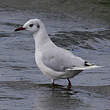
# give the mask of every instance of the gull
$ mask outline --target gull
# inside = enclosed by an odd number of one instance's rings
[[[38,67],[42,73],[50,78],[52,82],[52,86],[54,87],[54,81],[58,79],[67,79],[68,81],[68,88],[71,88],[72,85],[71,84],[70,78],[72,78],[77,75],[81,72],[85,70],[101,67],[90,63],[79,57],[73,54],[72,52],[57,46],[53,43],[47,33],[46,28],[43,22],[39,19],[31,19],[28,21],[22,26],[14,30],[17,31],[26,30],[31,32],[35,41],[35,60]]]

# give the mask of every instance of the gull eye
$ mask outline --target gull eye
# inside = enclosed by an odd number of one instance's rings
[[[29,27],[33,27],[33,24],[30,24]]]

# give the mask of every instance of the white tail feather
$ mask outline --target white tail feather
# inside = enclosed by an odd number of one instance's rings
[[[72,71],[79,70],[87,70],[97,68],[103,67],[103,66],[91,65],[92,66],[88,66],[76,67],[68,68],[67,71],[69,71],[74,70]]]

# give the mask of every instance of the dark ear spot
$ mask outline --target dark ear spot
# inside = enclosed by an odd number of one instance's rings
[[[37,28],[40,28],[40,26],[41,25],[37,24]]]

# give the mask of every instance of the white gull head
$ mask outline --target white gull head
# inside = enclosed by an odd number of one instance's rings
[[[26,28],[24,29],[33,33],[35,33],[39,31],[39,29],[43,28],[44,26],[44,25],[41,21],[40,19],[32,19],[28,21],[23,25],[23,28]]]
[[[39,30],[44,28],[45,27],[43,23],[40,19],[30,19],[30,20],[26,22],[23,26],[16,29],[15,30],[15,31],[26,30],[31,32],[34,33],[38,32]]]
[[[32,33],[35,40],[35,47],[38,48],[42,47],[43,45],[44,44],[48,41],[52,42],[51,41],[49,37],[45,28],[45,26],[41,20],[39,19],[30,19],[30,20],[26,22],[23,26],[16,29],[15,30],[15,31],[19,31],[23,30],[30,31]]]

